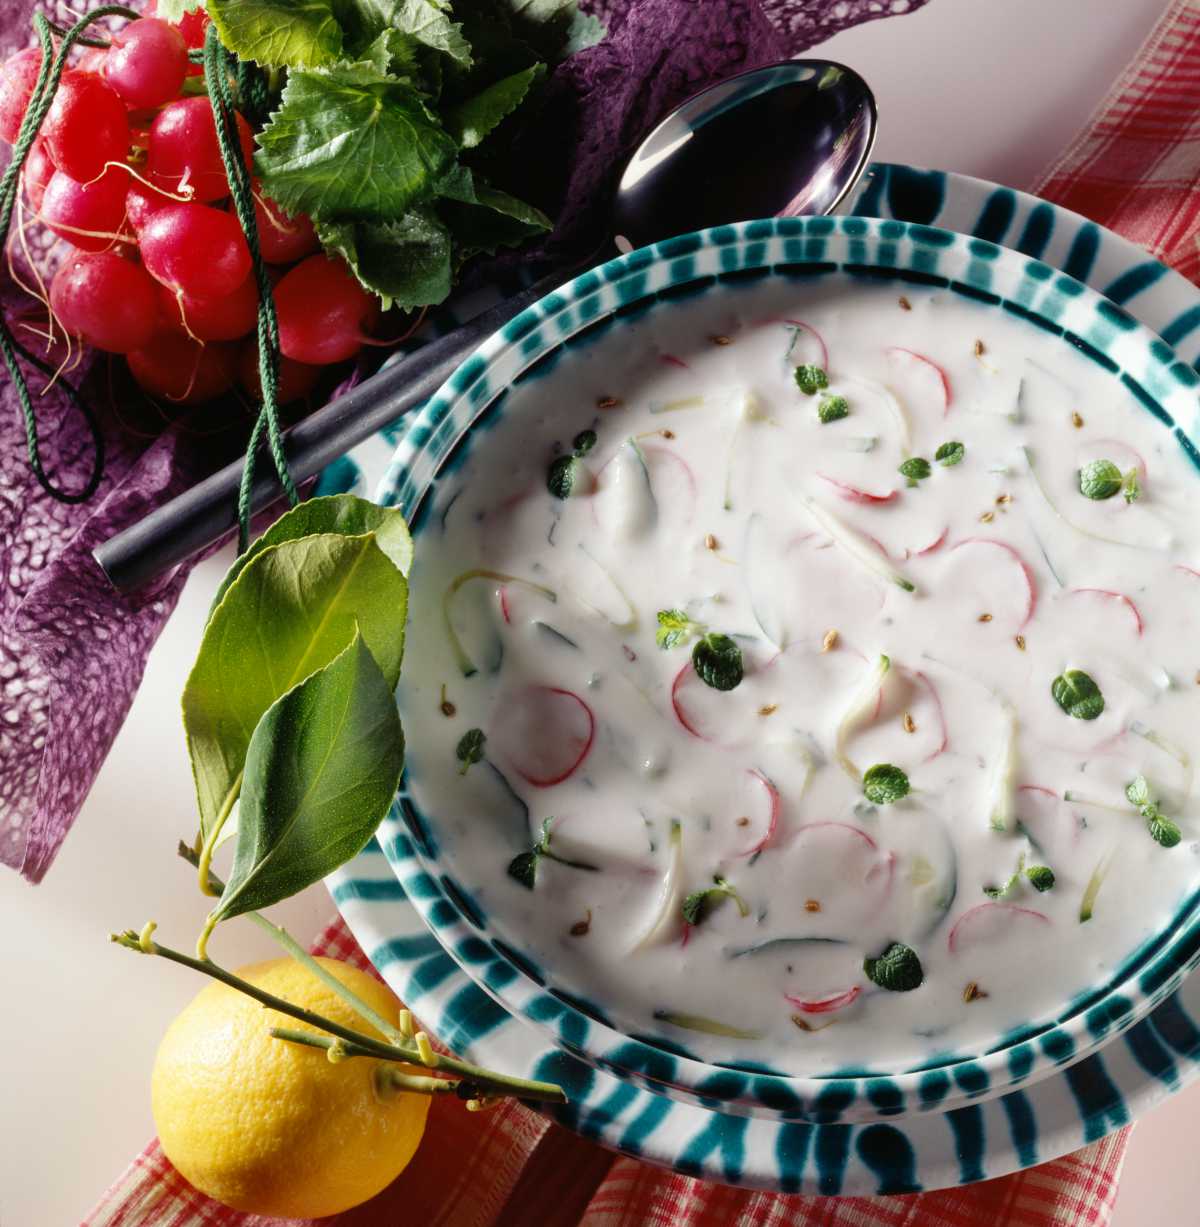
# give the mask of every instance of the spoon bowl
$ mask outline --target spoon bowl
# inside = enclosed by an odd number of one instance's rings
[[[740,74],[702,90],[676,108],[642,141],[627,163],[611,205],[611,234],[623,250],[707,227],[751,218],[828,213],[850,192],[866,166],[876,131],[876,106],[867,84],[853,70],[825,60],[795,60],[772,63]],[[299,485],[364,440],[424,403],[488,336],[577,273],[610,257],[612,239],[576,265],[557,270],[413,353],[394,360],[370,378],[286,431],[285,448],[290,474]],[[229,464],[97,548],[94,558],[120,592],[133,592],[219,540],[236,525],[243,461]],[[252,487],[250,506],[256,514],[280,498],[277,480],[262,467]]]

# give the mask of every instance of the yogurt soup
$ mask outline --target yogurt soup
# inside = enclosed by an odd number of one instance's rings
[[[486,913],[494,932],[538,963],[554,984],[598,1004],[622,1030],[679,1042],[704,1059],[759,1061],[798,1075],[861,1067],[903,1070],[939,1053],[983,1051],[1010,1029],[1059,1012],[1165,926],[1197,882],[1192,760],[1200,717],[1200,483],[1179,442],[1108,373],[1066,344],[1010,316],[947,293],[841,281],[765,283],[658,308],[571,352],[569,363],[522,381],[436,485],[417,542],[401,706],[410,735],[408,781],[452,875]]]

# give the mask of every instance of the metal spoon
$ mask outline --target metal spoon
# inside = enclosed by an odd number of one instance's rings
[[[316,411],[285,433],[289,469],[297,483],[314,475],[357,444],[425,401],[484,339],[571,276],[609,257],[613,239],[624,251],[679,234],[741,219],[828,213],[836,207],[857,182],[868,161],[876,133],[877,111],[871,90],[853,70],[826,60],[795,60],[766,65],[719,82],[682,103],[647,136],[631,157],[618,184],[611,211],[611,240],[573,268],[561,269],[385,368],[347,394]],[[98,547],[94,556],[118,591],[131,592],[213,543],[234,526],[242,463],[239,459]],[[263,510],[280,496],[277,482],[264,463],[253,489],[253,510]]]

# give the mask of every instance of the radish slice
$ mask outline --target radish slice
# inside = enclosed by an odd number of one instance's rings
[[[861,828],[850,824],[830,820],[803,824],[796,831],[797,838],[801,836],[803,832],[834,828],[848,832],[863,842],[873,851],[878,852],[879,848],[878,844],[871,835]]]
[[[766,795],[766,825],[765,833],[753,846],[735,855],[743,857],[754,856],[763,851],[776,836],[782,807],[781,797],[778,790],[768,778],[756,769],[749,769],[747,773],[759,784]]]
[[[672,818],[668,842],[668,863],[651,915],[631,948],[633,952],[644,949],[674,927],[677,921],[681,921],[681,910],[684,897],[682,855],[682,833],[680,821]]]
[[[936,551],[944,544],[948,536],[949,528],[948,525],[935,540],[930,544],[919,550],[913,551],[914,556],[924,556]]]
[[[802,494],[800,500],[818,526],[828,533],[839,547],[862,566],[876,575],[910,593],[916,593],[916,587],[904,576],[891,568],[872,545],[860,534],[823,508],[811,498]]]
[[[671,700],[673,711],[683,728],[693,736],[701,740],[707,741],[712,740],[698,728],[682,704],[680,693],[690,674],[695,672],[690,660],[681,667],[674,680],[671,691]]]
[[[927,357],[914,351],[899,347],[889,347],[886,352],[890,363],[897,376],[905,381],[920,402],[933,404],[939,408],[944,416],[948,413],[952,402],[952,392],[949,378],[944,369]]]
[[[815,364],[828,371],[829,367],[829,357],[827,347],[820,333],[810,325],[802,321],[788,318],[782,322],[793,333],[784,358],[785,362],[797,366],[806,355],[795,353],[797,345],[804,336],[809,342],[804,348],[816,348],[819,361]]]
[[[686,362],[674,355],[669,353],[662,353],[658,355],[658,360],[665,365],[685,370],[690,369]]]
[[[465,650],[453,622],[453,611],[456,596],[469,581],[476,579],[486,579],[502,585],[516,584],[538,594],[554,604],[557,600],[556,593],[545,586],[514,576],[486,569],[472,569],[457,576],[449,585],[443,596],[442,605],[443,623],[456,663],[466,678],[478,672],[477,666]],[[506,605],[502,602],[502,612],[506,611]]]
[[[861,772],[848,756],[845,747],[850,733],[868,711],[875,708],[885,678],[890,668],[890,657],[881,654],[874,663],[845,710],[835,732],[835,754],[839,763],[857,785],[861,780]]]
[[[1049,917],[1042,912],[1012,904],[989,902],[970,908],[952,927],[948,936],[948,948],[950,953],[957,953],[965,942],[985,941],[1010,928],[1013,923],[1026,919],[1047,925],[1051,923]]]
[[[590,708],[580,697],[565,689],[531,684],[510,695],[496,706],[489,737],[500,753],[524,780],[536,787],[547,788],[563,782],[575,772],[590,752],[595,736],[595,720]]]
[[[951,553],[969,545],[989,545],[1005,551],[1017,564],[1021,570],[1027,593],[1026,608],[1018,629],[1024,629],[1032,618],[1036,610],[1038,595],[1036,580],[1031,568],[1014,548],[1005,542],[990,538],[972,537],[957,543]]]
[[[1076,588],[1068,590],[1067,595],[1071,596],[1089,594],[1101,596],[1119,601],[1128,609],[1134,620],[1137,636],[1142,637],[1144,627],[1143,620],[1137,607],[1129,596],[1116,591],[1096,588]]]
[[[822,473],[817,473],[816,476],[833,486],[840,497],[848,501],[866,505],[883,504],[891,502],[898,497],[899,491],[894,489],[885,495],[874,494]]]
[[[862,993],[861,987],[855,986],[843,992],[830,997],[818,1000],[807,1000],[785,993],[784,997],[787,1002],[801,1012],[808,1014],[819,1014],[832,1012],[852,1004]]]
[[[924,673],[915,670],[911,673],[927,690],[935,707],[941,734],[939,745],[922,761],[927,763],[933,760],[946,751],[948,744],[948,731],[940,695],[934,685]]]

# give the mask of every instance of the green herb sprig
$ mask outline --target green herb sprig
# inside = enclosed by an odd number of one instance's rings
[[[568,867],[583,871],[598,872],[598,866],[585,862],[568,859],[555,854],[551,848],[551,825],[554,818],[548,817],[542,823],[540,836],[530,850],[519,854],[510,861],[506,873],[531,892],[535,888],[538,869],[542,858],[549,859]]]
[[[720,875],[715,874],[712,880],[714,885],[691,892],[684,900],[681,906],[681,912],[683,919],[688,925],[695,926],[700,924],[717,909],[725,899],[733,899],[741,917],[745,918],[749,913],[749,909],[745,901],[732,883]]]
[[[677,609],[659,610],[657,614],[656,644],[661,649],[667,650],[685,643],[695,635],[702,633],[705,629],[702,623],[692,620],[683,610]]]
[[[1144,775],[1140,774],[1126,786],[1125,793],[1128,800],[1138,811],[1146,821],[1148,830],[1153,839],[1164,848],[1172,848],[1179,844],[1182,838],[1182,832],[1176,823],[1162,814],[1158,804],[1151,797],[1148,781]]]

